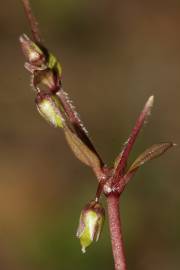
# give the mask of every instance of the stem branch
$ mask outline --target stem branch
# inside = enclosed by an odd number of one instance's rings
[[[127,160],[135,142],[138,135],[143,125],[151,111],[151,107],[153,106],[154,97],[152,95],[147,101],[143,109],[138,118],[132,131],[124,148],[121,154],[120,155],[120,160],[115,172],[114,180],[113,181],[114,183],[119,182],[119,177],[123,175],[124,169],[126,165],[127,161]]]
[[[111,239],[113,255],[114,258],[115,270],[126,270],[126,262],[125,257],[123,240],[122,233],[120,216],[119,209],[119,196],[118,196],[115,194],[110,194],[107,198],[108,211],[109,227]]]

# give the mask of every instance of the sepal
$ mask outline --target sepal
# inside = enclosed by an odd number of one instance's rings
[[[86,248],[90,246],[91,245],[93,241],[98,241],[99,238],[102,231],[103,226],[105,217],[105,211],[103,207],[100,203],[95,201],[92,201],[86,205],[82,211],[80,217],[79,224],[76,236],[80,239],[80,241],[82,248],[82,252],[84,253],[86,252]]]

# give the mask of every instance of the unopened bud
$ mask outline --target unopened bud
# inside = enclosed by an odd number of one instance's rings
[[[92,202],[88,203],[82,211],[80,217],[79,224],[77,232],[77,236],[80,240],[80,241],[82,248],[82,252],[85,253],[87,247],[90,246],[93,241],[98,241],[99,238],[101,233],[104,221],[105,216],[105,212],[104,209],[101,204],[95,201],[90,201]]]
[[[48,68],[49,69],[43,70],[41,70],[34,72],[33,77],[32,83],[35,88],[41,90],[42,87],[44,89],[46,86],[47,90],[50,90],[52,94],[53,93],[56,93],[60,88],[61,82],[58,77],[56,73],[52,70]]]
[[[29,39],[30,38],[26,35],[24,33],[21,37],[20,35],[20,41],[23,52],[28,62],[33,65],[38,67],[44,65],[46,61],[46,57],[44,52],[42,50],[36,43]]]
[[[52,126],[57,127],[62,127],[63,129],[63,124],[64,120],[61,113],[61,105],[59,100],[57,96],[56,95],[42,94],[38,94],[36,101],[37,108],[42,117],[52,125]]]

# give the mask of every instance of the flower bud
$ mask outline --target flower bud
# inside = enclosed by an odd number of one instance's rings
[[[87,247],[90,246],[93,241],[98,241],[99,238],[101,233],[104,221],[105,216],[105,212],[104,209],[101,204],[95,201],[90,201],[92,202],[88,203],[82,211],[80,217],[79,224],[77,232],[77,236],[80,240],[80,241],[82,248],[82,252],[85,253]]]
[[[62,127],[63,129],[63,124],[64,120],[61,113],[61,105],[59,100],[57,96],[56,95],[44,94],[39,93],[37,96],[36,101],[37,108],[42,117],[52,125],[52,126],[57,127]]]
[[[28,62],[33,65],[39,67],[45,65],[46,61],[46,57],[44,52],[43,51],[36,43],[29,39],[30,38],[26,35],[24,33],[21,37],[20,35],[20,41],[23,52]]]
[[[32,78],[32,84],[35,88],[40,90],[40,92],[42,88],[45,89],[45,88],[52,93],[56,93],[60,88],[61,84],[61,82],[58,77],[57,73],[56,73],[52,70],[48,68],[45,70],[43,70],[35,71]]]

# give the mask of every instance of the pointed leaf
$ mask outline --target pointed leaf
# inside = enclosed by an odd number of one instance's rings
[[[117,182],[119,178],[120,175],[123,175],[127,162],[127,160],[134,144],[139,133],[144,123],[146,122],[147,118],[151,112],[151,109],[153,105],[154,101],[154,96],[150,96],[145,105],[139,116],[131,133],[127,141],[124,146],[123,150],[122,151],[116,160],[115,164],[114,177],[114,182]]]
[[[66,115],[66,118],[68,125],[72,127],[73,132],[74,136],[76,133],[76,137],[78,137],[82,144],[86,145],[86,147],[96,157],[100,163],[101,167],[102,167],[104,163],[103,162],[100,156],[96,150],[90,138],[89,137],[88,133],[81,120],[80,117],[75,108],[72,101],[69,97],[67,93],[61,88],[61,90],[57,92],[57,94],[61,101],[64,111]]]
[[[128,169],[128,173],[133,171],[137,169],[141,166],[148,161],[152,160],[162,155],[163,154],[170,148],[175,145],[171,142],[163,142],[165,143],[155,144],[151,146],[151,147],[147,149],[140,155],[138,157],[131,166],[129,170]]]
[[[65,136],[70,147],[73,152],[78,159],[82,162],[88,166],[92,167],[95,171],[97,171],[101,169],[101,163],[98,156],[92,151],[88,148],[86,144],[84,144],[82,140],[68,127],[66,126],[64,130],[65,132]]]

